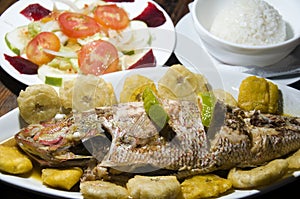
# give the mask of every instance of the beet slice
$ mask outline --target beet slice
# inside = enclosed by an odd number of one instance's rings
[[[26,8],[19,12],[23,15],[30,20],[36,21],[41,19],[46,16],[48,16],[51,12],[51,11],[45,8],[39,4],[37,3],[33,4],[31,4],[26,7]]]
[[[148,6],[143,10],[141,14],[134,18],[132,19],[134,20],[138,20],[142,21],[146,23],[148,27],[157,27],[165,23],[166,21],[166,19],[162,11],[157,8],[153,3],[149,2],[148,1]]]
[[[150,67],[155,67],[156,65],[156,60],[153,53],[152,49],[150,49],[146,54],[135,63],[127,68],[130,69],[141,68]]]
[[[37,74],[38,66],[32,62],[20,56],[10,56],[6,54],[4,54],[5,59],[18,71],[22,74]]]

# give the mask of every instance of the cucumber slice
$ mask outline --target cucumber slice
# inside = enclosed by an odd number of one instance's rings
[[[71,80],[77,77],[77,74],[69,74],[65,71],[52,67],[48,65],[43,65],[41,66],[40,66],[37,73],[38,73],[39,80],[40,79],[46,84],[59,87],[63,85],[64,81]]]
[[[45,84],[51,85],[54,86],[58,86],[58,87],[62,86],[63,80],[61,77],[57,77],[45,76]]]
[[[28,34],[28,26],[20,26],[13,30],[13,31],[6,33],[5,37],[5,41],[9,49],[17,55],[21,55],[24,51],[25,48],[27,44],[31,39],[31,38]]]
[[[64,77],[66,74],[62,71],[56,68],[54,68],[50,66],[46,65],[43,65],[39,67],[38,72],[38,77],[46,84],[48,84],[54,86],[58,86],[58,87],[62,85],[64,78]]]

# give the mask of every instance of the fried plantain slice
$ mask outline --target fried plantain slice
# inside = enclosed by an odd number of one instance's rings
[[[266,80],[267,79],[257,77],[255,76],[249,76],[242,81],[239,88],[238,102],[238,106],[243,109],[247,111],[254,110],[259,110],[263,113],[268,113],[277,114],[280,110],[280,106],[279,108],[280,102],[280,94],[279,90],[277,86],[271,82]]]
[[[212,91],[215,97],[219,100],[225,103],[226,104],[227,104],[234,107],[237,106],[237,102],[235,98],[228,92],[224,90],[220,89],[213,89],[213,91]]]
[[[59,95],[61,102],[62,106],[66,109],[71,109],[72,107],[72,103],[73,89],[75,80],[73,79],[71,80],[65,80],[63,84],[59,89]]]
[[[113,87],[110,83],[106,82],[103,78],[91,75],[82,75],[78,77],[75,80],[72,93],[72,109],[78,111],[84,111],[95,108],[96,107],[106,106],[110,106],[117,103],[117,100],[114,91]],[[65,92],[70,92],[67,88]]]
[[[177,180],[175,176],[146,176],[136,175],[135,177],[130,179],[126,185],[128,190],[131,197],[137,199],[164,199],[175,198],[179,195],[180,191],[180,184]]]
[[[122,91],[120,93],[120,103],[133,102],[138,101],[142,101],[142,95],[145,88],[149,87],[155,92],[157,92],[156,86],[153,80],[150,79],[142,75],[137,74],[133,74],[125,79],[125,80]]]
[[[227,191],[232,188],[232,184],[229,180],[219,177],[218,175],[212,174],[207,174],[205,175],[198,175],[184,180],[181,184],[182,199],[189,199],[210,198],[214,198]]]
[[[102,199],[104,198],[109,199],[113,199],[117,198],[120,199],[124,199],[129,198],[128,195],[127,189],[123,187],[110,182],[109,182],[97,180],[95,181],[85,181],[80,183],[80,191],[86,199]]]
[[[289,169],[300,169],[300,149],[293,154],[287,158],[287,159],[289,166],[288,165]]]
[[[11,174],[23,174],[28,172],[32,170],[33,166],[31,160],[25,155],[19,151],[17,147],[13,146],[6,146],[0,145],[0,170]]]
[[[166,98],[173,99],[180,99],[191,100],[195,99],[197,90],[198,88],[198,81],[196,75],[183,66],[183,65],[178,64],[176,65],[172,65],[158,82],[158,94]]]
[[[31,85],[26,88],[25,91],[22,90],[17,98],[17,101],[20,112],[21,117],[29,124],[42,122],[50,119],[54,117],[60,110],[61,106],[60,99],[58,94],[52,86],[44,84],[37,84],[35,85]]]
[[[238,188],[247,189],[256,187],[269,184],[281,178],[288,170],[288,161],[284,159],[276,159],[263,166],[261,166],[248,170],[244,170],[235,168],[231,169],[228,175],[227,179],[231,181],[233,186],[233,187]]]
[[[69,190],[78,182],[79,182],[81,175],[82,177],[83,172],[81,168],[77,167],[73,167],[71,168],[63,168],[59,169],[55,168],[48,168],[42,169],[42,176],[41,174],[42,182],[45,184],[51,187],[52,187],[64,190]]]

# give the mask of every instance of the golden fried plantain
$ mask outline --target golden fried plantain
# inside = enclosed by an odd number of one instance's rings
[[[162,97],[170,99],[194,100],[197,98],[197,94],[200,92],[206,92],[209,90],[208,87],[208,83],[206,79],[203,75],[194,73],[192,72],[184,66],[179,64],[176,64],[171,66],[159,81],[158,84],[158,94]]]
[[[73,78],[72,80],[68,80],[64,81],[63,85],[59,88],[59,95],[61,102],[62,106],[66,109],[71,109],[72,107],[72,100],[73,92],[74,82],[75,82]]]
[[[28,172],[32,170],[33,166],[31,161],[27,156],[20,152],[18,148],[14,146],[6,146],[0,145],[0,170],[11,174],[23,174]]]
[[[17,98],[17,101],[20,112],[20,114],[25,121],[30,124],[33,123],[37,123],[48,120],[54,117],[60,110],[61,105],[59,96],[55,89],[49,85],[45,84],[34,84],[36,85],[31,85],[26,88],[25,91],[22,90]]]
[[[212,174],[207,174],[205,175],[198,175],[184,180],[181,184],[181,192],[182,194],[180,198],[185,199],[192,199],[207,198],[216,197],[223,193],[227,191],[232,188],[232,184],[229,180],[219,177],[218,175]]]
[[[177,180],[175,176],[157,176],[153,177],[149,176],[144,176],[136,175],[135,177],[130,179],[126,185],[128,190],[131,197],[135,199],[174,199],[179,195],[180,191],[180,184]]]
[[[144,76],[138,74],[134,74],[126,78],[124,83],[122,91],[120,93],[120,103],[142,101],[142,94],[145,89],[145,88],[150,87],[154,92],[158,92],[156,91],[156,87],[154,81]]]
[[[199,92],[208,92],[209,90],[209,85],[207,80],[204,75],[195,73],[194,74],[196,77],[198,84],[196,92],[198,93]]]
[[[235,98],[228,92],[224,91],[226,90],[219,89],[215,89],[214,88],[213,93],[216,98],[217,99],[231,106],[236,107],[238,103],[237,102]]]
[[[72,167],[74,168],[60,169],[52,168],[48,168],[42,169],[42,176],[41,174],[42,182],[45,184],[51,187],[52,187],[64,190],[69,190],[78,182],[79,182],[81,175],[82,177],[83,172],[81,168],[77,167]]]
[[[102,198],[109,199],[116,199],[114,198],[120,199],[124,199],[128,198],[128,193],[127,189],[123,187],[110,182],[100,181],[101,180],[98,180],[94,181],[85,181],[80,183],[80,191],[83,195],[85,199],[104,199]]]
[[[229,173],[227,178],[232,182],[233,187],[237,188],[248,189],[260,186],[269,184],[281,178],[288,170],[288,161],[284,159],[276,159],[263,166],[261,166],[248,170],[244,170],[235,168],[231,169]]]
[[[271,82],[266,80],[267,79],[257,77],[255,76],[249,76],[242,81],[239,88],[238,102],[238,106],[243,109],[247,111],[254,110],[259,110],[263,113],[270,113],[275,114],[279,112],[279,104],[280,92],[277,86]]]
[[[196,75],[183,66],[179,64],[175,65],[172,65],[158,82],[158,94],[163,97],[171,99],[179,99],[192,100],[196,98],[196,95],[198,87],[198,81]]]
[[[75,79],[72,97],[72,109],[75,110],[80,111],[84,111],[95,108],[95,107],[106,106],[110,106],[117,103],[117,100],[114,91],[113,87],[111,83],[107,83],[103,78],[94,76],[92,75],[81,75]]]
[[[287,158],[288,164],[289,169],[300,169],[300,148],[299,150],[294,153],[294,154]]]

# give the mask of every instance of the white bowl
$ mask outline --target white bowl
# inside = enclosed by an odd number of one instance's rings
[[[300,25],[299,21],[300,17],[300,0],[290,0],[286,1],[280,0],[267,0],[265,1],[275,8],[282,15],[283,19],[286,23],[287,31],[287,39],[283,42],[277,44],[257,46],[242,45],[226,41],[217,37],[210,33],[210,28],[216,15],[223,9],[225,5],[234,0],[194,0],[194,2],[189,5],[192,17],[196,31],[200,37],[204,45],[207,49],[209,53],[222,62],[230,65],[249,66],[269,66],[279,61],[292,52],[300,42]]]

